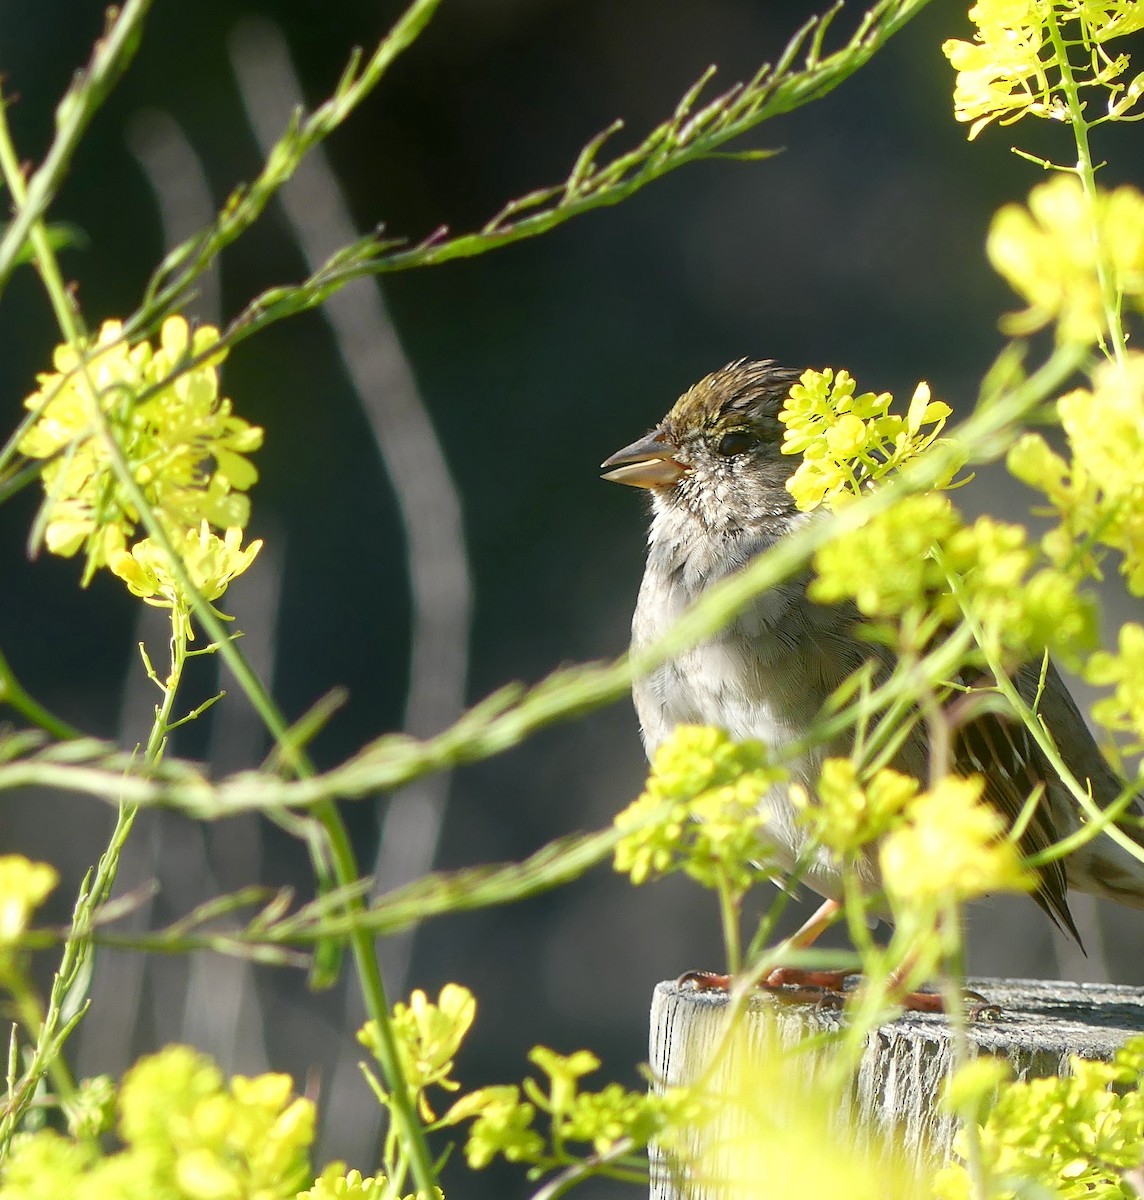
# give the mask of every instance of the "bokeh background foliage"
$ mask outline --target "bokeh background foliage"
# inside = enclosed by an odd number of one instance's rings
[[[799,364],[845,363],[864,385],[907,394],[919,376],[956,407],[967,402],[1001,342],[991,319],[1010,299],[979,253],[991,212],[1027,188],[1028,170],[998,141],[970,146],[949,117],[950,74],[939,45],[966,32],[963,5],[935,0],[842,89],[747,139],[784,153],[763,163],[710,162],[675,173],[623,204],[489,256],[383,277],[382,354],[355,376],[321,312],[302,314],[237,347],[225,366],[225,390],[267,434],[250,528],[269,548],[227,599],[288,718],[339,686],[349,699],[311,748],[320,765],[333,765],[383,729],[407,727],[514,679],[536,680],[558,663],[620,652],[641,567],[642,515],[630,496],[598,485],[595,463],[649,425],[693,378],[743,353]],[[750,77],[815,10],[808,4],[721,0],[610,4],[578,0],[449,0],[360,110],[325,146],[354,230],[424,238],[439,226],[478,228],[510,198],[563,178],[587,139],[622,114],[621,149],[662,120],[712,61],[723,84]],[[353,44],[374,45],[401,9],[349,0],[333,9],[317,3],[156,5],[138,56],[84,138],[51,215],[79,231],[61,259],[91,322],[132,311],[166,244],[199,223],[260,166],[255,102],[289,109],[272,48],[285,45],[309,103],[330,94]],[[454,916],[382,948],[393,992],[462,979],[481,997],[480,1036],[466,1049],[462,1075],[470,1086],[514,1074],[526,1045],[594,1046],[617,1075],[643,1056],[646,998],[655,979],[716,962],[717,914],[680,879],[634,890],[600,870],[581,882],[514,907]],[[215,1053],[228,1071],[274,1067],[323,1081],[326,1153],[359,1158],[375,1118],[345,1035],[361,1021],[351,989],[312,994],[301,972],[249,969],[206,957],[160,962],[105,951],[93,982],[94,1008],[77,1035],[80,1072],[115,1071],[158,1042],[189,1039]],[[131,745],[145,733],[152,702],[133,643],[162,633],[111,577],[78,592],[76,563],[24,556],[36,499],[30,489],[8,502],[0,529],[0,647],[43,702],[84,730]],[[433,865],[451,867],[523,857],[554,835],[605,824],[644,776],[634,720],[623,705],[544,732],[518,750],[454,772]],[[387,384],[428,411],[462,503],[465,558],[423,563],[422,587],[452,599],[439,618],[454,634],[472,611],[464,675],[452,664],[456,692],[408,714],[411,605],[408,535],[362,395]],[[303,849],[253,817],[203,828],[175,815],[147,813],[125,855],[121,887],[162,886],[135,920],[159,925],[211,892],[257,880],[311,887]],[[53,105],[104,24],[99,4],[48,0],[0,12],[9,117],[20,152],[37,162],[51,139]],[[969,937],[971,971],[1144,981],[1139,929],[1096,906],[1084,912],[1090,959],[1078,960],[1025,900],[999,901]],[[67,919],[67,896],[106,840],[112,815],[88,799],[39,793],[5,798],[5,845],[56,863],[65,878],[48,918]],[[225,321],[262,289],[304,277],[309,267],[290,219],[276,204],[224,257],[187,311]],[[0,385],[11,425],[58,335],[38,282],[26,268],[13,277],[0,317]],[[255,764],[270,747],[235,689],[176,737],[173,750],[225,770]],[[378,886],[400,882],[434,837],[414,821],[391,821]],[[388,807],[384,797],[345,810],[362,862],[375,860]],[[958,501],[967,512],[1016,504],[1016,485],[987,472]],[[1104,134],[1105,187],[1132,180],[1131,128]],[[188,706],[216,689],[214,662],[193,663]],[[400,461],[425,430],[388,412]],[[1104,606],[1110,623],[1132,616],[1131,602],[1111,593]],[[445,526],[453,519],[441,486],[425,502]]]

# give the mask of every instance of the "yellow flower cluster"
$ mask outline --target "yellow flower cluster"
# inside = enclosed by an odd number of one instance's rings
[[[408,1004],[395,1004],[392,1020],[402,1072],[424,1120],[431,1121],[435,1116],[425,1095],[427,1087],[436,1086],[448,1091],[457,1091],[461,1085],[451,1078],[455,1057],[475,1018],[477,1001],[469,989],[451,982],[443,987],[435,1005],[420,988],[412,993]],[[369,1020],[358,1033],[358,1040],[380,1059],[379,1033],[375,1022]]]
[[[1027,308],[1004,319],[1003,329],[1010,334],[1024,336],[1055,320],[1059,340],[1087,344],[1102,338],[1106,328],[1105,295],[1100,272],[1109,272],[1108,290],[1138,304],[1144,302],[1144,194],[1129,186],[1098,193],[1092,206],[1074,174],[1061,174],[1031,189],[1027,207],[1015,204],[1003,206],[992,219],[986,250],[994,267],[1025,300]]]
[[[1061,119],[1061,102],[1051,94],[1041,58],[1046,34],[1035,0],[978,0],[968,14],[976,29],[973,42],[951,39],[942,44],[943,52],[957,72],[954,95],[956,120],[970,123],[969,139],[973,140],[993,119],[1007,125],[1028,114]]]
[[[809,590],[814,600],[829,603],[852,599],[865,616],[898,622],[918,649],[941,630],[959,622],[964,608],[980,624],[988,646],[1020,660],[1048,648],[1065,660],[1074,661],[1096,641],[1096,609],[1090,597],[1077,592],[1074,579],[1062,566],[1040,566],[1023,527],[983,517],[966,527],[951,502],[938,493],[908,496],[860,528],[822,547],[814,558],[817,575]],[[954,592],[950,577],[958,581],[960,596]]]
[[[816,577],[809,588],[812,599],[829,604],[852,599],[866,617],[899,617],[913,610],[931,614],[937,623],[955,621],[958,611],[956,600],[950,593],[945,570],[934,554],[934,547],[945,543],[961,528],[956,509],[945,496],[935,493],[906,497],[853,532],[829,542],[815,554]]]
[[[473,1170],[483,1169],[499,1155],[509,1162],[537,1162],[543,1159],[546,1149],[544,1139],[532,1126],[536,1113],[535,1105],[521,1099],[521,1088],[515,1084],[487,1086],[469,1093],[456,1102],[441,1120],[444,1125],[454,1125],[466,1120],[473,1120],[465,1148],[466,1161]]]
[[[1049,649],[1063,661],[1075,662],[1097,642],[1097,607],[1092,597],[1077,590],[1075,579],[1066,571],[1052,566],[1038,566],[1036,553],[1027,543],[1027,531],[1023,527],[981,516],[971,525],[958,530],[943,549],[946,568],[960,578],[966,611],[978,622],[990,647],[1020,661]]]
[[[236,1200],[240,1197],[289,1200],[310,1180],[309,1147],[313,1139],[315,1114],[311,1101],[292,1097],[292,1081],[286,1076],[269,1074],[251,1078],[236,1076],[228,1084],[212,1061],[188,1047],[172,1046],[138,1062],[124,1078],[119,1098],[119,1132],[125,1148],[104,1156],[96,1140],[75,1142],[47,1129],[15,1141],[0,1178],[0,1200],[31,1200],[47,1196],[82,1196],[97,1200],[128,1200],[142,1196],[166,1196],[197,1200]]]
[[[242,531],[237,527],[228,528],[221,538],[212,532],[205,519],[197,529],[186,530],[172,536],[172,541],[181,562],[205,599],[213,601],[222,595],[232,579],[244,572],[258,554],[262,544],[260,539],[241,547]],[[109,566],[126,584],[132,593],[157,606],[170,607],[181,597],[183,590],[166,552],[149,537],[137,542],[129,551],[118,546],[109,553]]]
[[[785,774],[770,764],[766,748],[756,741],[735,742],[724,731],[708,726],[678,726],[656,752],[644,792],[615,818],[615,825],[626,833],[615,849],[614,867],[637,884],[681,870],[707,888],[726,887],[744,893],[759,875],[759,864],[771,856],[765,834],[767,793]]]
[[[20,940],[34,911],[40,906],[57,884],[59,875],[50,864],[31,861],[20,855],[0,856],[0,948],[11,947]]]
[[[384,1175],[365,1177],[357,1170],[346,1171],[344,1163],[337,1162],[327,1165],[311,1187],[297,1194],[297,1200],[396,1200],[396,1189]],[[408,1194],[401,1200],[423,1200],[420,1196]],[[435,1200],[443,1200],[443,1192],[435,1188]]]
[[[885,889],[895,907],[930,901],[966,901],[994,891],[1027,891],[1036,881],[1024,867],[1013,843],[1004,839],[1005,825],[999,813],[981,801],[983,782],[979,777],[948,777],[922,793],[917,780],[886,767],[864,782],[851,761],[829,757],[822,766],[813,801],[802,787],[792,786],[792,796],[817,840],[845,860],[880,839],[879,862]]]
[[[792,784],[790,791],[792,801],[799,807],[801,819],[810,829],[815,840],[843,859],[852,857],[898,824],[905,809],[918,792],[919,784],[914,778],[888,768],[879,770],[867,781],[862,780],[854,763],[847,759],[827,758],[823,763],[813,799],[801,785]]]
[[[1097,701],[1092,708],[1093,718],[1110,730],[1131,734],[1129,749],[1133,753],[1144,747],[1144,626],[1129,621],[1120,628],[1117,652],[1099,651],[1091,656],[1086,666],[1085,676],[1089,683],[1114,689],[1112,694]]]
[[[1035,876],[1024,866],[1014,842],[1004,838],[1005,822],[997,812],[981,800],[983,780],[976,776],[967,778],[947,777],[909,803],[904,824],[888,833],[880,846],[879,861],[884,887],[894,909],[906,911],[927,905],[968,901],[990,893],[1028,891],[1036,884]]]
[[[855,396],[855,381],[846,371],[827,368],[822,371],[807,370],[792,389],[778,418],[785,426],[783,454],[802,454],[802,461],[786,485],[801,511],[809,511],[823,504],[833,510],[856,499],[864,489],[931,447],[937,440],[951,411],[943,402],[932,400],[926,383],[918,384],[905,416],[888,413],[892,394],[867,392]],[[954,467],[942,486],[957,473]]]
[[[970,140],[992,121],[1008,125],[1027,115],[1062,121],[1069,119],[1061,80],[1062,66],[1051,30],[1060,31],[1060,45],[1079,48],[1075,61],[1064,65],[1078,88],[1099,88],[1107,91],[1107,114],[1114,119],[1127,115],[1143,91],[1140,79],[1122,83],[1130,64],[1127,54],[1110,55],[1105,47],[1110,40],[1144,28],[1144,17],[1138,0],[978,0],[968,13],[976,29],[972,42],[951,38],[941,48],[957,73],[954,95],[955,119],[970,124]]]
[[[1094,552],[1096,545],[1111,547],[1122,555],[1121,569],[1133,594],[1144,595],[1144,431],[1144,353],[1133,352],[1120,363],[1104,363],[1095,370],[1092,390],[1078,389],[1061,398],[1058,412],[1072,453],[1068,461],[1053,450],[1039,434],[1025,434],[1008,453],[1008,468],[1018,479],[1047,496],[1060,521],[1042,540],[1043,551],[1062,569],[1085,569],[1098,575],[1100,563]]]
[[[621,1142],[629,1142],[636,1153],[654,1139],[686,1138],[686,1131],[708,1115],[708,1105],[686,1087],[670,1087],[655,1091],[629,1091],[613,1083],[596,1092],[581,1090],[580,1079],[600,1068],[599,1058],[585,1049],[564,1056],[544,1046],[534,1046],[528,1059],[544,1073],[544,1083],[527,1077],[522,1084],[494,1085],[474,1091],[458,1100],[441,1121],[445,1126],[473,1120],[465,1147],[466,1160],[473,1169],[483,1169],[498,1155],[507,1161],[529,1163],[541,1170],[566,1166],[572,1161],[573,1143],[587,1144],[596,1155],[607,1154]],[[547,1118],[550,1132],[547,1140],[533,1125],[539,1113]]]
[[[119,321],[106,321],[94,341],[78,349],[66,344],[56,347],[53,372],[38,376],[39,389],[24,401],[36,417],[18,445],[23,455],[43,460],[42,477],[46,495],[45,546],[63,557],[86,552],[85,584],[102,565],[122,576],[135,593],[165,607],[182,591],[165,550],[146,537],[129,548],[141,518],[124,471],[151,507],[195,586],[218,595],[228,580],[249,566],[261,543],[241,550],[241,531],[250,515],[247,492],[258,476],[247,455],[261,445],[263,431],[233,414],[231,401],[219,395],[218,367],[226,351],[209,354],[219,331],[207,325],[191,332],[184,318],[176,316],[164,321],[157,348],[148,341],[128,342]],[[201,356],[203,361],[189,368],[184,364]]]
[[[1137,1193],[1125,1181],[1124,1172],[1140,1165],[1144,1133],[1144,1038],[1129,1039],[1110,1062],[1094,1062],[1072,1057],[1068,1076],[1006,1082],[977,1062],[958,1072],[970,1075],[969,1085],[982,1093],[961,1109],[975,1125],[976,1159],[971,1172],[967,1133],[960,1131],[953,1146],[961,1161],[939,1171],[935,1183],[935,1200],[964,1200],[986,1196],[991,1200],[1013,1200],[1020,1196],[1050,1196],[1066,1200],[1098,1197],[1118,1200]],[[973,1109],[987,1108],[984,1120]],[[969,1090],[954,1079],[954,1087],[961,1091]]]

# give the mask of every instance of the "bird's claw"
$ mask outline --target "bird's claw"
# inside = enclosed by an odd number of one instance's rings
[[[1003,1013],[1002,1006],[989,1002],[969,1006],[967,1017],[970,1021],[993,1022],[1001,1020]]]
[[[842,1010],[845,1003],[845,995],[840,991],[822,989],[815,1002],[818,1008],[830,1011]]]
[[[1003,1012],[1002,1007],[990,1001],[980,993],[972,989],[965,988],[961,990],[961,1000],[965,1007],[967,1020],[987,1022],[1000,1020]]]
[[[682,989],[688,989],[700,991],[730,991],[732,980],[729,975],[700,970],[693,970],[681,974],[676,981],[676,986]]]
[[[898,1000],[906,1011],[944,1015],[948,1014],[942,993],[914,991],[901,996]],[[969,989],[962,989],[961,998],[966,1007],[966,1016],[971,1021],[994,1021],[1000,1019],[1002,1012],[1001,1007],[989,1001],[979,993]]]

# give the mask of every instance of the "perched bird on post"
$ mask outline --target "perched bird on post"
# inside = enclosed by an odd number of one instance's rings
[[[770,361],[739,360],[709,375],[685,392],[653,431],[606,459],[603,478],[648,490],[652,502],[647,561],[633,620],[633,649],[653,644],[705,589],[738,570],[813,517],[798,510],[785,485],[800,461],[797,455],[782,455],[783,429],[778,413],[801,372]],[[735,738],[756,738],[775,748],[800,740],[837,687],[872,657],[888,671],[892,652],[858,636],[859,612],[851,605],[819,605],[807,596],[808,571],[762,593],[724,630],[660,666],[634,684],[634,698],[648,758],[677,724],[719,725]],[[984,797],[1012,824],[1039,786],[1044,794],[1019,843],[1026,854],[1044,848],[1074,832],[1082,824],[1078,804],[1021,723],[982,711],[959,726],[952,749],[954,770],[985,777]],[[1041,866],[1035,899],[1058,925],[1078,937],[1066,896],[1070,888],[1144,908],[1144,865],[1103,833],[1066,857]],[[1066,764],[1102,808],[1112,802],[1124,788],[1098,749],[1059,675],[1050,667],[1037,707]],[[801,857],[809,835],[798,820],[784,783],[768,796],[776,861],[787,870]],[[813,857],[803,880],[828,900],[798,939],[805,946],[820,932],[842,895],[841,866],[822,850]],[[791,764],[791,778],[812,790],[824,757],[850,754],[852,746],[845,736],[832,745],[819,746]],[[894,767],[924,781],[928,758],[925,726],[917,722],[898,752]],[[1040,662],[1019,670],[1014,682],[1030,703],[1039,688]],[[871,891],[880,888],[872,856],[860,868]],[[1142,817],[1139,799],[1128,815]],[[1125,826],[1138,839],[1138,821]]]

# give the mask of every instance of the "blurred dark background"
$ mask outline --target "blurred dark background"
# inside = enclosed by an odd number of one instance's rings
[[[939,44],[968,32],[964,4],[936,0],[858,75],[822,102],[758,129],[746,144],[784,150],[766,163],[688,166],[626,202],[485,258],[383,278],[397,382],[428,411],[461,498],[473,619],[465,696],[471,702],[511,679],[536,680],[559,664],[621,652],[642,567],[642,497],[599,481],[597,463],[647,428],[700,375],[742,354],[848,368],[862,386],[909,395],[919,377],[962,412],[1001,342],[995,317],[1014,303],[981,254],[990,214],[1004,201],[1023,197],[1039,174],[1008,151],[1010,140],[1069,158],[1063,129],[989,130],[972,146],[951,116],[952,76]],[[563,179],[583,143],[619,115],[623,148],[659,122],[710,62],[724,87],[772,59],[815,6],[800,0],[446,0],[428,30],[326,148],[355,226],[419,238],[441,224],[471,230],[516,194]],[[405,720],[411,616],[404,524],[363,405],[322,312],[278,325],[234,351],[223,378],[239,412],[267,428],[250,530],[269,543],[258,569],[228,597],[291,719],[336,685],[350,698],[314,748],[324,766]],[[232,62],[235,31],[249,50],[279,26],[311,106],[329,94],[353,45],[374,45],[400,9],[379,0],[208,0],[155,5],[138,58],[90,129],[52,214],[87,235],[63,260],[90,324],[131,312],[168,239],[155,189],[194,200],[193,171],[215,207],[261,163]],[[532,1043],[597,1050],[611,1075],[632,1083],[645,1052],[647,1003],[655,981],[720,961],[715,903],[681,880],[633,890],[601,868],[575,886],[508,908],[439,921],[388,951],[401,992],[457,980],[477,991],[481,1015],[458,1072],[467,1085],[520,1078]],[[301,974],[196,963],[148,964],[104,953],[79,1051],[81,1070],[121,1070],[131,1057],[172,1037],[197,1040],[235,1070],[282,1069],[334,1096],[322,1149],[368,1169],[370,1098],[353,1071],[355,1004],[339,992],[309,995]],[[0,645],[33,693],[84,730],[134,743],[152,705],[133,644],[156,633],[116,579],[99,579],[81,594],[76,563],[26,559],[24,544],[36,497],[13,500],[0,518]],[[602,825],[638,792],[645,771],[634,716],[624,705],[551,730],[512,752],[454,775],[433,863],[448,868],[523,857],[554,835]],[[138,826],[123,885],[158,876],[164,889],[139,921],[166,921],[215,889],[257,879],[306,885],[305,856],[279,832],[246,821],[207,831],[172,816],[151,815]],[[1144,924],[1082,903],[1088,959],[1062,944],[1030,901],[987,904],[971,923],[970,970],[979,974],[1085,977],[1144,984]],[[103,24],[100,5],[73,0],[0,8],[1,68],[20,153],[38,162],[51,138],[54,104]],[[111,814],[90,801],[30,794],[6,799],[0,817],[4,848],[45,856],[65,871],[54,917],[105,842]],[[217,302],[206,287],[198,313],[231,318],[261,288],[302,278],[307,266],[278,204],[222,259]],[[39,283],[25,270],[0,307],[0,399],[11,427],[58,337]],[[178,737],[174,749],[226,768],[256,763],[267,749],[240,700],[230,697]],[[989,469],[958,500],[969,511],[1023,512],[1029,500]],[[374,862],[386,800],[346,810],[364,864]],[[1110,185],[1139,165],[1128,130],[1100,135]],[[526,1183],[513,1173],[488,1175],[489,1194],[525,1194]],[[200,663],[190,692],[204,697],[215,687],[211,663]],[[1107,604],[1110,627],[1134,612],[1114,588]],[[225,995],[229,1016],[221,1028],[205,1002]]]

